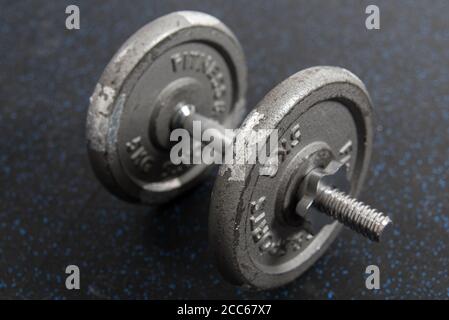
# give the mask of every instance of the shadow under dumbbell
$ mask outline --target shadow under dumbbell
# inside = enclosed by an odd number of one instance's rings
[[[152,207],[150,214],[146,215],[145,219],[144,244],[147,247],[157,247],[163,250],[176,250],[197,245],[203,247],[207,246],[208,232],[208,220],[210,199],[213,183],[213,175],[216,173],[211,173],[200,185],[196,186],[184,194],[169,203]]]

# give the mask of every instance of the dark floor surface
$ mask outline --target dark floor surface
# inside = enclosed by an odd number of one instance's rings
[[[358,298],[449,298],[449,125],[449,1],[374,1],[381,9],[381,31],[367,31],[364,26],[366,2],[343,1],[42,1],[0,1],[0,275],[0,298],[267,298],[345,299]],[[263,292],[248,292],[225,284],[213,265],[208,251],[207,232],[208,201],[213,181],[212,177],[195,191],[165,207],[153,208],[126,204],[107,193],[92,174],[86,154],[84,130],[88,100],[103,69],[116,50],[133,32],[156,17],[180,9],[200,10],[221,18],[235,33],[243,44],[249,67],[249,107],[254,106],[274,85],[298,70],[315,65],[337,65],[350,69],[366,83],[376,108],[376,134],[372,161],[362,199],[392,216],[396,226],[392,237],[382,244],[373,244],[345,230],[325,256],[301,278],[281,289]],[[364,270],[371,263],[381,267],[381,291],[368,291],[364,285]],[[74,292],[65,290],[65,266],[76,263],[81,269],[81,290]],[[77,3],[81,10],[81,28],[78,32],[65,30],[65,6]]]

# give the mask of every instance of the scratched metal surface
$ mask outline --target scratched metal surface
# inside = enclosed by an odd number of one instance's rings
[[[81,7],[81,31],[71,32],[64,29],[66,1],[10,1],[0,0],[0,106],[0,298],[121,298],[125,299],[186,298],[297,298],[313,299],[392,298],[449,298],[449,196],[449,34],[449,1],[376,1],[381,9],[381,31],[369,32],[364,28],[364,8],[368,3],[345,1],[71,1]],[[201,10],[221,18],[236,34],[243,44],[249,67],[249,107],[254,106],[274,85],[299,69],[315,65],[338,65],[352,70],[366,83],[376,107],[376,133],[372,163],[362,199],[392,216],[396,226],[392,237],[382,244],[372,244],[346,230],[321,260],[302,277],[286,287],[267,292],[248,292],[228,285],[222,280],[211,262],[207,239],[207,217],[212,178],[185,197],[165,206],[151,208],[126,204],[108,194],[94,178],[86,157],[84,129],[88,99],[104,67],[120,44],[142,25],[159,16],[180,9]],[[64,269],[69,263],[81,267],[81,290],[68,292],[64,286]],[[367,291],[364,286],[364,269],[371,263],[381,267],[381,291]]]

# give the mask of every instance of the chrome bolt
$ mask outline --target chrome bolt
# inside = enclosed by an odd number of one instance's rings
[[[335,161],[331,161],[326,168],[311,170],[304,179],[299,191],[300,199],[296,207],[296,213],[304,218],[312,205],[317,209],[322,212],[358,233],[373,241],[378,242],[383,232],[392,222],[390,218],[384,214],[359,201],[342,191],[330,186],[325,180],[330,177],[340,176],[346,173],[345,167],[341,162]]]
[[[314,204],[319,210],[348,227],[371,240],[378,242],[383,232],[392,222],[390,218],[384,214],[357,200],[337,189],[322,185],[320,185],[315,199]]]

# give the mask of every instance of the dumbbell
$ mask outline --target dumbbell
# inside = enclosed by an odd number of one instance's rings
[[[255,130],[276,130],[278,137],[275,155],[276,165],[256,163],[221,164],[212,192],[209,216],[209,231],[210,245],[218,267],[225,278],[235,285],[265,289],[281,286],[297,278],[319,258],[334,240],[344,225],[376,242],[391,223],[389,217],[355,199],[365,178],[372,149],[373,130],[371,100],[363,83],[349,71],[334,67],[313,67],[294,74],[271,90],[249,114],[232,138],[218,134],[213,141],[228,146],[237,141],[248,141]],[[170,135],[180,127],[191,133],[195,121],[199,121],[203,130],[212,129],[219,133],[238,127],[245,115],[247,70],[243,50],[233,33],[216,18],[200,12],[182,11],[164,16],[146,25],[127,40],[108,64],[91,97],[87,120],[88,153],[95,175],[110,192],[127,201],[154,204],[169,202],[201,181],[212,166],[205,164],[174,164],[170,159],[170,151],[173,146]],[[232,154],[239,159],[246,151],[236,146]]]

